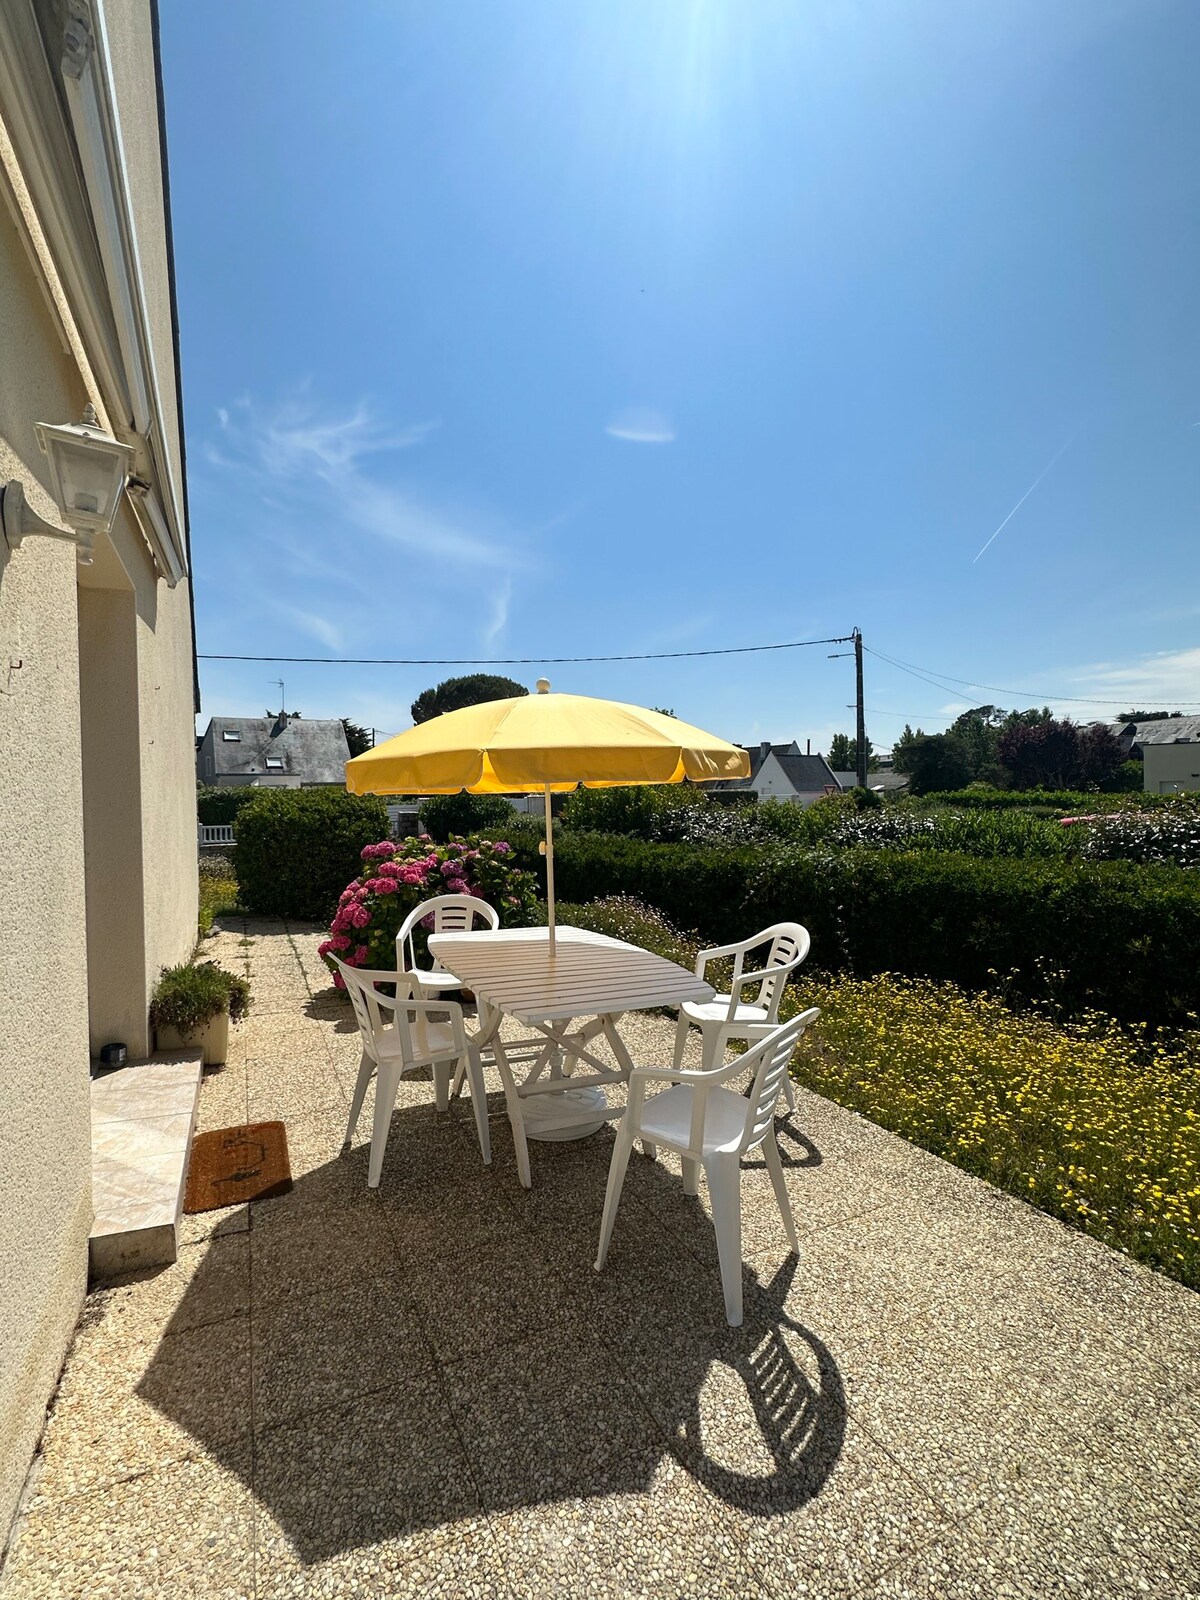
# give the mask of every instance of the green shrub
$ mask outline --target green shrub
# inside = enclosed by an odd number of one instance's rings
[[[249,913],[316,921],[328,921],[347,881],[361,869],[361,849],[388,835],[389,821],[384,801],[374,796],[356,796],[334,788],[293,789],[265,788],[253,790],[254,798],[242,808],[235,820],[236,864],[240,903]]]
[[[562,925],[576,927],[629,942],[689,969],[693,967],[699,944],[697,940],[682,933],[660,911],[628,895],[616,895],[589,904],[557,903],[557,921]]]
[[[420,802],[421,825],[436,842],[446,843],[453,837],[498,830],[503,832],[516,813],[511,803],[501,795],[478,795],[461,792],[456,794],[430,796]]]
[[[249,1010],[250,992],[247,980],[227,972],[211,961],[163,969],[153,995],[150,1010],[150,1022],[155,1029],[172,1028],[185,1037],[194,1034],[223,1011],[228,1011],[231,1023],[239,1023]]]
[[[215,877],[201,872],[199,882],[198,929],[201,938],[210,932],[216,917],[236,911],[238,904],[238,884],[230,867],[225,877]]]
[[[868,974],[887,971],[950,980],[975,989],[999,987],[1028,1000],[1052,1000],[1069,1014],[1094,1006],[1123,1019],[1178,1024],[1200,1008],[1200,890],[1191,875],[1173,868],[1054,860],[983,859],[937,851],[671,846],[613,837],[562,833],[556,840],[556,885],[564,900],[585,903],[617,894],[632,895],[661,911],[671,922],[717,944],[740,938],[776,921],[797,919],[813,933],[813,965]]]
[[[251,785],[229,787],[197,785],[197,809],[199,822],[209,826],[232,824],[242,808],[262,791]]]

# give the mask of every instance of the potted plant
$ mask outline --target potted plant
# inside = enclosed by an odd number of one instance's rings
[[[159,1050],[174,1050],[201,1046],[204,1066],[223,1064],[227,1058],[229,1024],[241,1022],[248,1010],[251,998],[247,980],[228,973],[212,961],[163,969],[152,999],[150,1017]]]

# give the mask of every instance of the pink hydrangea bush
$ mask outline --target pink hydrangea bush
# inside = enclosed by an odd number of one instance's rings
[[[327,959],[332,953],[348,966],[390,971],[395,969],[395,939],[409,912],[424,901],[445,893],[471,894],[493,906],[499,913],[502,926],[528,926],[534,919],[537,893],[535,876],[514,865],[512,848],[506,841],[455,838],[443,845],[434,844],[429,834],[415,838],[367,845],[361,852],[365,870],[342,892],[327,940],[318,947],[333,972],[335,985],[344,988],[344,980]],[[423,930],[417,929],[417,960],[425,959]]]

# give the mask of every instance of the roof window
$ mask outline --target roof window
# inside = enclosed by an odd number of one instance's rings
[[[226,742],[240,742],[240,731],[227,729],[222,731],[222,740]]]
[[[266,766],[268,770],[282,770],[284,765],[282,758],[268,756],[266,759]]]

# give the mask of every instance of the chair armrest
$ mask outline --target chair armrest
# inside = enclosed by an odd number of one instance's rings
[[[711,1086],[735,1075],[743,1069],[743,1057],[735,1057],[733,1061],[722,1066],[706,1070],[642,1067],[635,1067],[629,1079],[631,1086],[636,1080],[646,1083],[657,1081]]]
[[[725,957],[734,956],[746,949],[744,945],[739,943],[720,947],[713,947],[700,950],[696,958],[696,976],[702,976],[703,970],[711,961]]]
[[[388,983],[394,984],[399,988],[407,984],[411,990],[412,976],[406,972],[357,968],[353,968],[355,974],[369,984]],[[378,994],[377,998],[384,1003],[390,1003],[389,997]]]

